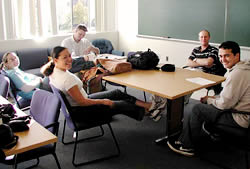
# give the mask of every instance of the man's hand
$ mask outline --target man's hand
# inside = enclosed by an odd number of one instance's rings
[[[88,55],[91,51],[91,46],[87,48],[83,53],[84,55]]]
[[[205,96],[200,98],[200,102],[206,104],[207,103],[207,99],[210,98],[216,98],[213,96]]]

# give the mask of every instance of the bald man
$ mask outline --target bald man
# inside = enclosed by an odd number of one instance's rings
[[[187,62],[187,66],[194,68],[196,68],[202,70],[203,72],[224,76],[226,70],[220,62],[218,56],[218,50],[216,47],[209,45],[210,36],[210,32],[206,30],[201,30],[198,35],[201,46],[194,48],[191,54],[191,57],[190,55]],[[215,94],[219,94],[220,93],[222,89],[221,85],[217,85],[213,87]]]

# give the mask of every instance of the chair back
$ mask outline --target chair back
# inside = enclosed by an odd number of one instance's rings
[[[104,54],[106,53],[111,54],[113,49],[113,46],[111,42],[112,41],[102,38],[98,39],[96,39],[92,41],[92,43],[95,47],[99,48],[100,52],[100,54]]]
[[[30,111],[31,116],[40,124],[45,127],[54,123],[57,123],[58,121],[59,116],[60,112],[61,103],[57,96],[54,94],[50,92],[43,90],[36,90],[33,95],[32,97]],[[54,127],[52,127],[47,129],[53,133],[56,133],[56,128]]]
[[[128,52],[127,56],[129,57],[137,52],[130,51],[132,52]]]
[[[9,90],[10,85],[10,81],[9,78],[1,74],[0,75],[0,95],[4,97],[5,98],[7,98]]]
[[[75,125],[71,118],[70,114],[68,113],[71,111],[71,107],[64,93],[55,87],[54,85],[50,84],[51,87],[54,94],[60,99],[61,103],[61,110],[63,113],[67,123],[68,127],[72,129],[73,130],[75,130]]]

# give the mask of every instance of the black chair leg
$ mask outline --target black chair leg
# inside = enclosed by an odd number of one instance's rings
[[[106,86],[107,82],[106,80],[104,83],[105,90],[106,90]]]
[[[13,168],[16,169],[17,169],[17,163],[18,165],[17,160],[18,156],[16,155],[15,154]],[[33,165],[27,168],[28,169],[30,169],[38,166],[40,161],[38,157],[36,160],[37,160],[36,164]]]
[[[115,136],[112,128],[109,122],[108,125],[111,132],[112,136],[116,146],[118,154],[116,155],[119,156],[120,154],[120,150],[118,142]]]
[[[249,169],[250,165],[249,167],[249,163],[248,152],[246,150],[245,154],[246,164],[246,169]]]
[[[127,89],[125,85],[124,89],[124,93],[127,93]]]
[[[146,95],[145,91],[143,91],[144,95],[144,99],[146,103],[147,102]]]
[[[61,167],[58,159],[56,153],[54,153],[52,154],[55,160],[58,167],[58,169],[61,169]]]
[[[86,165],[92,163],[101,161],[116,157],[118,157],[120,154],[120,150],[119,145],[115,137],[114,133],[110,124],[108,124],[109,128],[111,133],[116,146],[117,152],[116,154],[107,156],[105,157],[99,158],[92,160],[87,161],[79,163],[76,163],[75,160],[76,155],[77,143],[80,141],[77,141],[78,137],[78,132],[76,132],[76,137],[73,153],[72,163],[75,167],[83,165]],[[87,139],[85,140],[90,140],[88,139]]]
[[[66,118],[64,121],[64,124],[62,136],[62,143],[65,145],[76,143],[75,142],[74,140],[67,142],[64,141],[65,134],[66,122]],[[100,126],[101,132],[100,134],[96,135],[86,138],[81,139],[76,142],[78,142],[84,141],[88,139],[91,139],[101,137],[104,135],[104,131],[102,127],[103,126]]]
[[[14,155],[14,161],[13,168],[16,169],[17,169],[17,155],[18,154]]]

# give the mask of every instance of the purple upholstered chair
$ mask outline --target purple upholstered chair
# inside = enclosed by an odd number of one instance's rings
[[[32,98],[31,104],[30,113],[34,120],[35,120],[54,134],[57,135],[59,126],[59,122],[58,121],[60,110],[61,104],[59,99],[53,93],[43,90],[36,90],[33,95]],[[23,162],[28,161],[33,159],[37,159],[37,163],[29,168],[34,167],[38,165],[39,163],[39,158],[46,155],[52,154],[54,157],[56,162],[59,169],[61,169],[55,150],[56,150],[56,143],[52,143],[54,144],[50,144],[22,153],[18,154],[14,159],[8,160],[0,161],[2,163],[10,165],[14,165],[14,168],[17,168],[17,164]]]
[[[10,84],[10,82],[9,78],[8,78],[5,76],[1,74],[0,75],[0,95],[4,97],[5,98],[7,98],[9,90]]]
[[[72,163],[74,166],[78,166],[95,162],[108,159],[114,157],[116,157],[120,155],[120,149],[111,126],[110,123],[112,120],[112,118],[108,119],[98,120],[91,122],[85,123],[87,122],[76,122],[73,118],[72,120],[71,115],[70,115],[73,111],[66,97],[63,92],[58,89],[51,84],[50,84],[53,91],[61,101],[61,110],[63,113],[65,117],[63,132],[62,137],[62,141],[65,145],[74,143],[74,148],[73,152]],[[105,125],[103,124],[107,124],[109,128],[111,133],[117,150],[116,154],[103,157],[92,160],[76,163],[76,158],[77,143],[87,140],[100,137],[104,135],[104,131],[102,125]],[[81,131],[89,129],[96,127],[100,127],[101,129],[101,134],[79,140],[78,139],[78,133]],[[68,142],[64,142],[65,129],[66,123],[69,128],[75,132],[75,139],[72,141]],[[85,113],[83,112],[77,112],[80,113]]]

